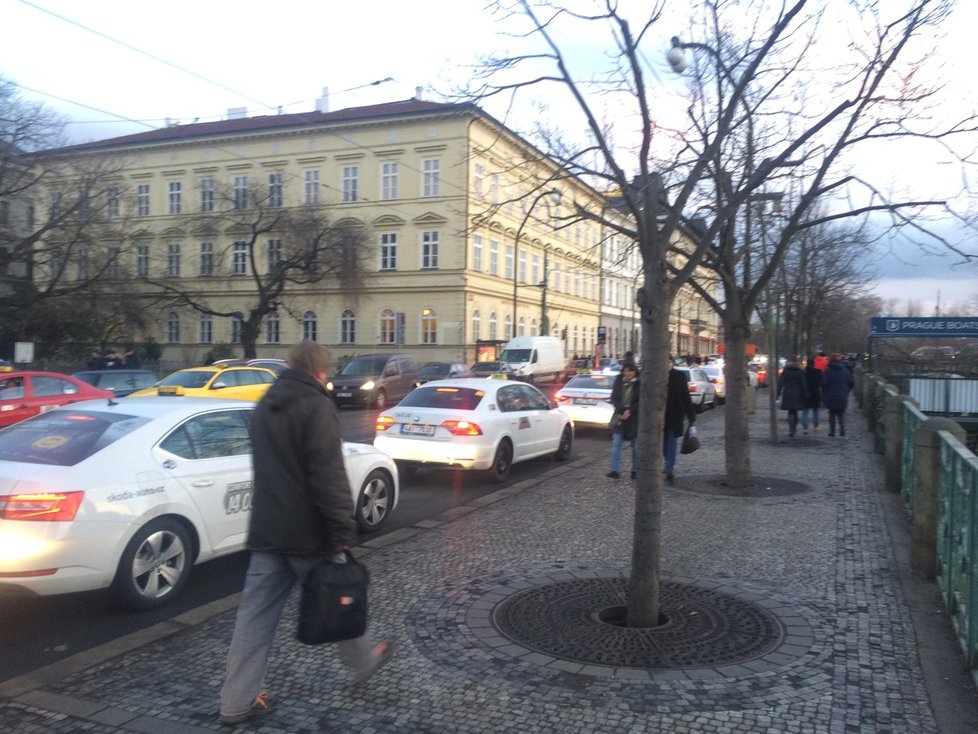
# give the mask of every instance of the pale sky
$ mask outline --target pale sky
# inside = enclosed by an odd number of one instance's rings
[[[482,0],[426,0],[410,3],[382,0],[338,1],[279,0],[273,4],[223,0],[152,3],[121,0],[0,0],[0,24],[4,29],[0,58],[0,75],[20,85],[25,98],[44,102],[74,121],[68,130],[76,143],[164,126],[166,119],[182,123],[222,119],[232,107],[247,107],[249,115],[312,111],[324,87],[330,88],[330,110],[411,98],[421,86],[426,98],[437,100],[468,78],[480,55],[517,43],[500,35]],[[903,257],[883,256],[877,264],[880,296],[919,300],[932,311],[938,290],[943,304],[967,301],[978,295],[978,265],[952,269],[950,261],[906,251]],[[958,0],[955,19],[933,57],[959,96],[975,101],[978,96],[971,67],[974,28],[978,27],[978,1]],[[962,173],[959,168],[908,153],[893,177],[927,177],[929,193],[960,190]],[[663,53],[670,35],[682,32],[662,27]],[[486,110],[498,118],[513,122],[504,109]],[[581,53],[594,53],[589,39],[581,38]],[[585,122],[576,118],[569,124],[579,133]],[[531,110],[516,110],[516,119],[532,116]]]

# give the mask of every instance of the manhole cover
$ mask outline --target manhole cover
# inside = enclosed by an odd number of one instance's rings
[[[666,581],[661,584],[661,610],[666,622],[654,628],[640,629],[628,628],[614,622],[623,614],[627,593],[627,579],[618,577],[570,580],[541,585],[515,593],[499,603],[493,611],[492,623],[500,633],[516,643],[548,655],[578,662],[610,666],[645,668],[686,668],[711,667],[750,660],[764,655],[778,646],[783,639],[783,629],[777,618],[763,607],[727,594],[695,586]]]
[[[679,489],[700,494],[728,497],[755,498],[790,496],[810,491],[810,486],[803,483],[778,477],[753,476],[749,485],[745,487],[731,487],[727,482],[726,475],[688,475],[678,477],[666,485]]]

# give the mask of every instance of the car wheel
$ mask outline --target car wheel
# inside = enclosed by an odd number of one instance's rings
[[[115,579],[116,590],[126,605],[133,608],[145,610],[155,608],[167,603],[176,596],[188,579],[193,562],[192,555],[192,546],[188,532],[181,524],[171,519],[161,518],[146,524],[133,537],[127,545],[120,560]]]
[[[700,414],[704,411],[705,396],[700,402],[694,406],[694,411],[696,414]]]
[[[573,432],[570,426],[565,426],[563,430],[558,448],[556,454],[556,459],[559,461],[564,461],[570,458],[573,445]]]
[[[376,409],[380,410],[384,410],[387,406],[387,397],[385,391],[381,389],[377,393],[375,399],[375,405]]]
[[[361,487],[356,505],[356,521],[361,531],[368,532],[380,529],[387,521],[393,499],[393,484],[390,476],[384,470],[374,469],[365,479]]]
[[[503,482],[508,476],[511,469],[513,452],[512,445],[508,439],[503,439],[498,446],[494,456],[492,464],[488,471],[489,476],[493,482]]]

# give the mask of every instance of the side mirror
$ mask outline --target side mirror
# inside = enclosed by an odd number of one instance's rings
[[[220,382],[215,382],[211,387],[210,389],[221,389],[227,387],[226,383]]]

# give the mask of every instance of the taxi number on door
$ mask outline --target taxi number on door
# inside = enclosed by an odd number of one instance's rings
[[[230,515],[242,512],[249,512],[252,507],[253,485],[252,481],[247,481],[228,484],[224,497],[224,506],[226,514]]]

